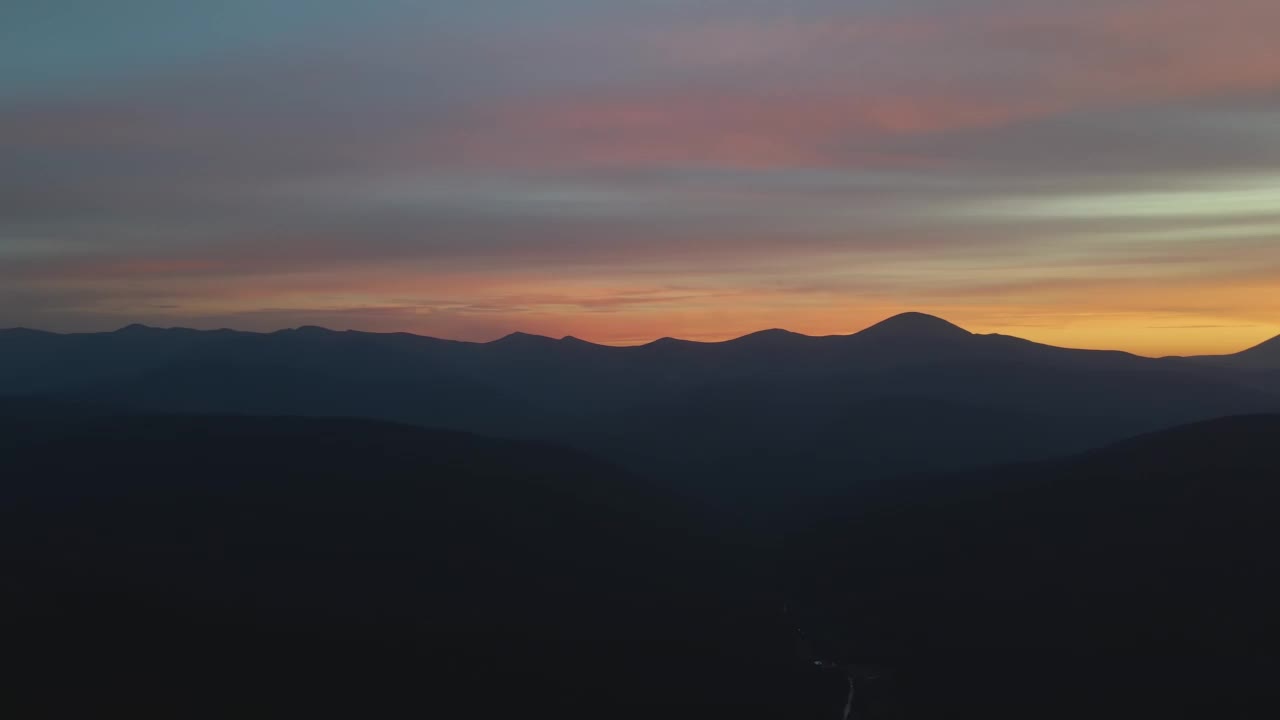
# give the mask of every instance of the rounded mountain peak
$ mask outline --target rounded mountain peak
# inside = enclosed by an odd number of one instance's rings
[[[755,332],[726,342],[733,345],[753,347],[775,347],[787,345],[797,340],[809,339],[804,335],[783,329],[774,328]]]
[[[159,328],[155,328],[139,323],[135,323],[119,328],[114,332],[118,334],[136,334],[149,332],[153,332],[160,329]]]
[[[545,336],[516,331],[486,344],[496,346],[525,347],[536,347],[558,343],[555,339]]]
[[[323,327],[311,325],[306,325],[295,328],[280,330],[275,334],[285,334],[306,337],[316,337],[334,334],[334,331]]]
[[[939,317],[917,312],[908,312],[893,316],[856,334],[861,336],[891,339],[929,340],[935,339],[942,340],[970,337],[972,333]]]

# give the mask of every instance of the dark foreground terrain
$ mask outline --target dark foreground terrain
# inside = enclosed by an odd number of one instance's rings
[[[724,597],[745,591],[687,513],[625,473],[567,450],[366,421],[213,417],[119,417],[10,423],[3,461],[2,583],[6,655],[22,666],[6,679],[53,709],[144,709],[184,716],[256,709],[287,714],[342,707],[354,714],[383,714],[393,709],[435,714],[456,703],[462,716],[493,717],[561,706],[671,705],[679,701],[732,702],[727,688],[717,687],[716,664],[737,661],[741,648],[723,625],[736,621]]]
[[[786,566],[796,622],[819,655],[897,668],[900,709],[911,717],[993,716],[1006,717],[1268,717],[1280,709],[1280,623],[1273,609],[1280,606],[1280,416],[1254,416],[1211,421],[1138,438],[1068,460],[903,481],[877,500],[839,509],[815,528],[792,538]]]
[[[1236,417],[1143,437],[1068,460],[957,474],[913,477],[835,504],[802,523],[728,532],[713,508],[688,506],[642,479],[571,450],[369,421],[246,417],[115,416],[27,401],[6,404],[0,474],[4,655],[12,663],[2,701],[32,716],[98,716],[115,711],[166,717],[271,717],[308,715],[497,717],[551,713],[559,716],[839,718],[848,696],[847,673],[856,677],[853,711],[862,717],[1272,717],[1280,646],[1277,512],[1280,508],[1280,416]]]

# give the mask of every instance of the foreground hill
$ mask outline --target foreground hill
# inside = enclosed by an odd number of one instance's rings
[[[0,403],[0,615],[6,656],[22,669],[6,677],[5,709],[35,702],[46,716],[97,716],[110,711],[161,717],[291,716],[310,713],[472,717],[551,713],[559,717],[838,718],[846,696],[845,668],[858,679],[855,709],[865,718],[1271,717],[1280,634],[1272,609],[1279,604],[1280,415],[1231,418],[1144,436],[1067,460],[896,480],[876,494],[829,506],[825,517],[790,538],[780,559],[764,541],[727,544],[717,525],[624,471],[575,452],[538,444],[356,420],[180,416],[107,416],[99,406]]]
[[[1065,455],[1163,427],[1228,415],[1280,411],[1280,386],[1274,373],[1218,362],[1143,358],[1123,353],[1069,350],[1004,336],[974,334],[938,318],[910,312],[848,336],[810,337],[775,329],[716,344],[665,339],[640,347],[621,348],[518,334],[484,345],[398,334],[386,335],[304,328],[267,334],[130,327],[114,333],[63,335],[25,331],[0,332],[0,393],[30,395],[151,412],[222,413],[361,417],[544,441],[578,448],[702,497],[765,508],[793,502],[797,494],[819,498],[853,484],[869,485],[897,474],[961,468]]]
[[[909,481],[874,505],[851,509],[793,544],[790,556],[795,621],[810,639],[816,655],[897,668],[912,687],[900,694],[916,705],[908,716],[943,717],[959,708],[987,717],[1265,717],[1277,708],[1273,674],[1280,664],[1280,525],[1280,415],[1223,419],[1138,438],[1069,460]]]
[[[94,409],[49,409],[37,415],[28,404],[8,407],[0,464],[0,608],[7,656],[23,670],[7,677],[4,703],[35,700],[46,714],[99,716],[109,710],[173,717],[240,716],[256,708],[271,717],[323,712],[488,717],[561,708],[560,714],[707,704],[769,706],[769,698],[752,691],[753,626],[745,625],[751,602],[731,558],[697,533],[690,513],[622,471],[569,450],[367,421],[238,417],[96,417]]]

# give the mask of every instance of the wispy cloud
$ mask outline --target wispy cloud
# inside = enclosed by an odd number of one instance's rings
[[[108,19],[92,2],[20,12],[0,33],[0,323],[99,329],[132,319],[267,326],[339,319],[358,327],[410,330],[478,339],[515,328],[625,342],[679,334],[706,339],[776,325],[819,333],[848,331],[898,309],[933,309],[984,329],[1033,328],[1042,339],[1160,351],[1227,349],[1250,332],[1280,331],[1279,293],[1280,59],[1273,47],[1280,5],[1268,0],[1167,0],[834,2],[795,0],[784,5],[531,0],[493,12],[455,4],[280,0],[231,0],[217,12],[115,9]],[[70,44],[60,35],[70,27],[97,28]]]

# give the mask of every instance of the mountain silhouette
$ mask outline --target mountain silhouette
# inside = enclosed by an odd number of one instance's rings
[[[814,340],[814,338],[782,329],[767,329],[717,344],[724,348],[739,352],[754,352],[784,350],[803,347]]]
[[[973,334],[943,319],[927,314],[915,312],[907,312],[887,319],[860,332],[857,337],[900,340],[942,341],[966,338]]]
[[[489,717],[500,706],[596,718],[602,705],[620,711],[716,704],[769,707],[773,666],[787,657],[756,645],[760,627],[746,623],[759,601],[744,587],[732,559],[701,531],[694,512],[637,478],[585,455],[553,447],[369,421],[259,417],[30,415],[31,406],[0,405],[5,425],[0,494],[0,614],[7,656],[22,659],[0,704],[8,709],[24,688],[56,715],[148,711],[158,716],[226,716],[252,707],[271,715],[308,711]]]
[[[40,330],[21,327],[14,328],[0,329],[0,337],[36,339],[37,338],[56,335],[56,333]]]
[[[1260,344],[1239,354],[1248,357],[1253,356],[1264,357],[1274,362],[1280,362],[1280,336],[1277,337]]]
[[[617,347],[517,333],[490,343],[468,343],[416,336],[303,328],[267,334],[156,329],[75,335],[0,333],[0,393],[119,408],[126,411],[360,417],[554,443],[593,453],[694,497],[736,507],[734,513],[767,512],[882,482],[896,475],[1063,456],[1143,432],[1214,417],[1280,410],[1280,376],[1246,362],[1264,346],[1222,363],[1196,359],[1148,359],[1125,353],[1058,348],[1002,335],[976,335],[934,316],[906,312],[853,335],[815,337],[772,329],[721,343],[665,339],[637,347]]]
[[[153,328],[143,324],[135,323],[120,328],[114,332],[117,334],[123,334],[137,335],[147,333],[165,332],[158,328]]]
[[[0,707],[33,699],[55,715],[224,716],[252,707],[267,715],[307,712],[452,713],[480,717],[510,708],[596,718],[602,706],[621,717],[705,717],[709,708],[743,717],[825,718],[839,713],[847,693],[844,677],[822,668],[857,668],[857,710],[866,717],[1131,717],[1149,711],[1172,717],[1253,712],[1272,707],[1274,658],[1280,649],[1277,513],[1280,509],[1280,415],[1232,417],[1136,437],[1066,459],[899,478],[878,492],[810,507],[780,547],[773,532],[743,534],[651,482],[578,452],[541,444],[361,420],[272,417],[114,415],[108,407],[0,399],[0,622],[9,655],[23,660]]]
[[[842,506],[835,517],[792,544],[787,561],[794,614],[823,657],[896,667],[917,686],[907,694],[916,705],[907,716],[934,717],[949,713],[992,717],[1121,717],[1152,713],[1181,717],[1249,711],[1260,717],[1276,705],[1270,676],[1280,644],[1280,626],[1272,610],[1280,600],[1280,532],[1273,520],[1280,511],[1280,415],[1221,419],[1141,437],[1066,460],[917,479],[877,502]]]
[[[75,702],[39,680],[83,688],[94,712],[154,704],[157,716],[228,715],[267,695],[275,715],[340,708],[352,716],[407,706],[429,715],[482,698],[522,698],[520,707],[480,707],[472,716],[534,711],[645,716],[730,707],[737,717],[839,717],[853,674],[865,718],[882,699],[901,718],[1225,715],[1263,705],[1280,647],[1275,566],[1280,389],[1275,340],[1230,357],[1149,359],[1126,353],[1059,348],[1008,336],[974,334],[933,316],[907,312],[855,334],[814,337],[773,329],[718,343],[665,339],[630,348],[516,333],[490,343],[303,327],[271,333],[148,328],[66,335],[19,329],[0,332],[0,607],[7,647],[29,670],[14,686]]]
[[[512,347],[517,348],[544,347],[550,345],[558,344],[559,341],[549,337],[539,335],[520,332],[514,332],[487,344],[498,347]]]
[[[1280,371],[1280,336],[1272,339],[1234,355],[1197,358],[1198,360],[1218,363],[1248,369]]]

